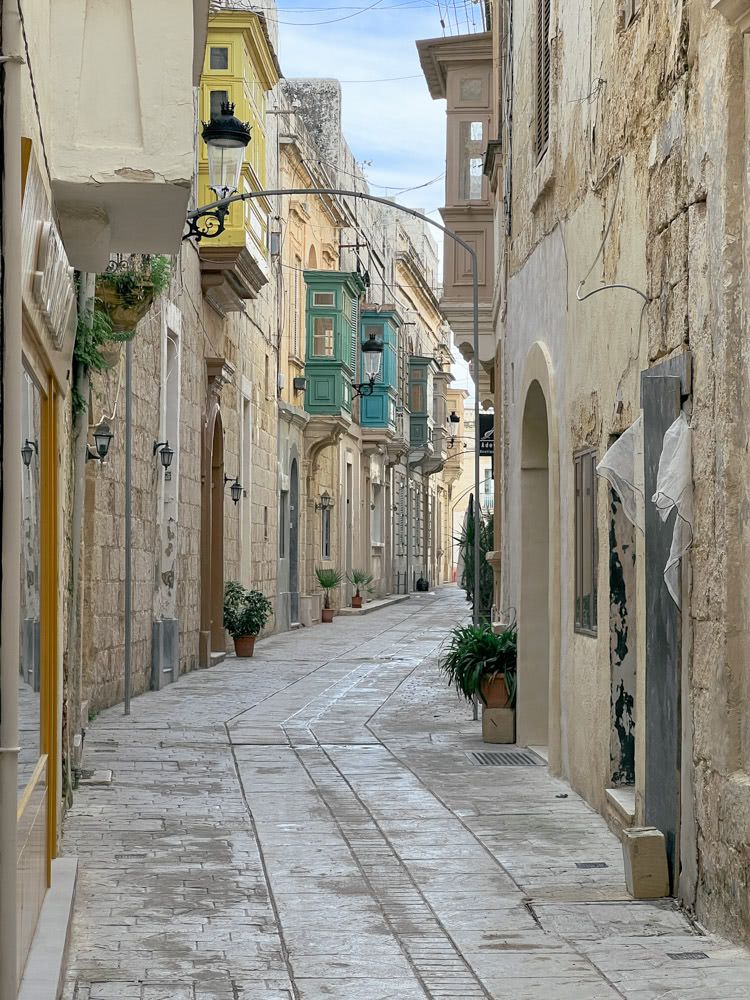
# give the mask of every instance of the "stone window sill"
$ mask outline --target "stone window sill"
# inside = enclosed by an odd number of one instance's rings
[[[531,210],[535,211],[553,184],[555,175],[554,174],[553,158],[550,144],[541,159],[537,164],[532,176],[532,197]]]

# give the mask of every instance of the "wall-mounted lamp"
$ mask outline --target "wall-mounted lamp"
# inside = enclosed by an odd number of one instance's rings
[[[243,488],[238,478],[229,476],[225,474],[224,481],[225,487],[227,482],[232,481],[230,488],[230,492],[231,498],[235,505],[238,503],[242,496],[243,492]]]
[[[113,436],[106,421],[102,420],[93,431],[94,443],[94,450],[87,444],[86,457],[86,461],[95,460],[103,462],[107,455]]]
[[[160,442],[154,441],[153,450],[153,456],[159,451],[161,464],[165,471],[170,468],[174,455],[174,450],[169,447],[169,442],[168,441]]]
[[[331,510],[334,506],[334,501],[326,490],[320,495],[320,503],[315,503],[315,510]]]
[[[300,392],[305,392],[307,385],[307,379],[304,377],[293,377],[293,388],[295,393]]]
[[[25,467],[30,467],[34,453],[38,454],[38,446],[36,441],[28,439],[26,439],[21,451],[22,459]]]
[[[361,347],[364,371],[367,381],[360,383],[353,383],[354,397],[372,395],[377,377],[380,372],[384,348],[384,341],[372,333]]]
[[[448,422],[452,424],[456,424],[460,423],[460,417],[455,410],[452,410],[449,416],[446,418]]]

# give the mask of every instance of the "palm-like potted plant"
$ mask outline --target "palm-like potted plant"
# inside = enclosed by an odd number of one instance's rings
[[[240,657],[253,657],[255,639],[265,626],[273,611],[271,601],[259,591],[247,589],[235,581],[228,581],[225,586],[223,616],[225,628],[233,638],[236,655]]]
[[[373,575],[363,570],[353,569],[347,576],[348,581],[355,587],[355,593],[352,598],[352,608],[361,608],[363,603],[363,594],[370,595],[375,591],[371,585],[373,580]]]
[[[515,708],[517,684],[517,627],[513,623],[497,634],[488,622],[478,625],[458,626],[452,630],[446,655],[439,662],[440,669],[460,696],[471,702],[477,696],[487,708]]]
[[[319,584],[324,592],[324,605],[321,614],[323,623],[331,623],[333,620],[334,612],[331,606],[331,592],[337,588],[341,583],[343,579],[343,573],[337,569],[332,567],[316,567],[315,573]]]

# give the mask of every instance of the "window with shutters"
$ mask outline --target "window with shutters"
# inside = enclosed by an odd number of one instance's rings
[[[344,315],[348,328],[347,332],[348,352],[348,357],[345,357],[345,362],[348,366],[351,372],[352,376],[356,377],[356,368],[358,349],[359,305],[359,300],[352,296],[344,296]]]
[[[587,451],[576,456],[574,460],[575,482],[575,631],[596,636],[597,628],[597,583],[598,539],[596,515],[597,482],[596,465],[596,451]]]
[[[550,122],[550,86],[551,64],[549,39],[551,8],[551,0],[537,0],[536,47],[536,107],[535,138],[537,159],[541,159],[548,147]]]
[[[300,357],[303,323],[302,303],[303,289],[302,259],[296,255],[294,261],[293,290],[292,321],[291,354],[296,358]]]

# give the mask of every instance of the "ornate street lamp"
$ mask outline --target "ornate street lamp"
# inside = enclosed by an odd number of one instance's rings
[[[315,503],[315,511],[324,510],[331,510],[334,506],[334,501],[328,493],[329,492],[325,491],[320,495],[320,503]]]
[[[372,333],[361,347],[364,371],[367,381],[353,384],[354,397],[372,395],[377,377],[380,373],[384,348],[384,341]]]
[[[460,423],[460,417],[455,410],[452,410],[447,420],[449,422],[452,424],[456,424]]]
[[[93,434],[95,446],[93,450],[90,445],[87,445],[86,457],[86,461],[95,460],[103,462],[107,455],[113,435],[106,421],[102,420],[94,429]]]
[[[249,123],[241,121],[234,116],[234,103],[223,102],[219,117],[203,123],[202,137],[207,147],[209,175],[209,186],[219,200],[229,198],[238,191],[245,150],[250,140],[251,132]],[[193,237],[197,239],[218,237],[224,231],[229,204],[203,210],[188,219],[188,231],[182,239]]]

